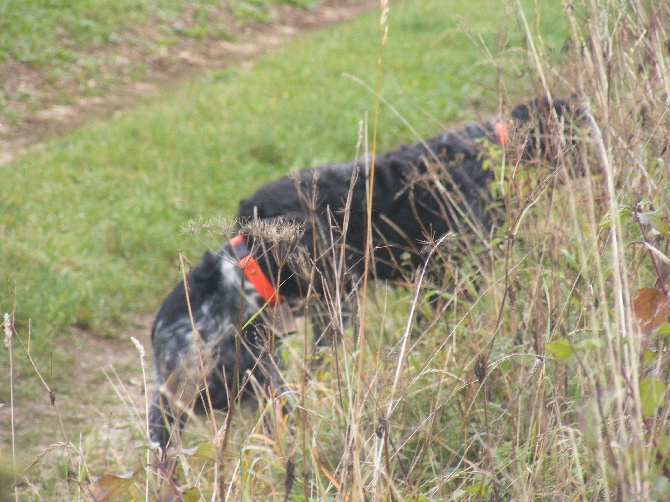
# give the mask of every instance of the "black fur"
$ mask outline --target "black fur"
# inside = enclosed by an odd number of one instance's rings
[[[245,327],[238,339],[241,345],[236,345],[236,334],[241,321],[248,321],[263,304],[257,292],[249,282],[243,285],[242,274],[230,245],[226,243],[215,253],[207,252],[197,266],[187,275],[188,303],[183,282],[178,284],[164,301],[155,318],[152,333],[156,389],[150,414],[152,438],[165,446],[170,436],[164,426],[173,422],[173,412],[179,415],[192,406],[197,413],[211,407],[215,409],[227,409],[230,395],[234,395],[234,389],[243,387],[237,377],[245,377],[245,372],[254,368],[258,360],[264,359],[265,343],[264,323],[261,318]],[[204,391],[203,374],[207,375],[208,396]],[[193,319],[193,326],[189,312],[189,304]]]
[[[261,384],[267,383],[274,361],[267,319],[260,315],[246,327],[247,322],[262,308],[263,302],[251,284],[242,280],[243,275],[229,244],[225,244],[215,253],[206,253],[199,265],[188,274],[189,298],[197,335],[193,333],[183,284],[178,284],[165,300],[156,316],[152,334],[156,379],[156,388],[150,417],[152,437],[164,447],[168,441],[174,415],[192,406],[198,411],[209,408],[227,409],[230,397],[244,387],[245,378],[253,377]],[[490,208],[489,183],[492,173],[482,166],[489,142],[497,142],[494,122],[483,124],[471,124],[458,131],[449,131],[421,142],[378,157],[375,166],[372,220],[374,260],[373,274],[379,279],[400,279],[404,271],[424,262],[422,250],[426,243],[451,231],[465,235],[484,236],[494,222]],[[280,284],[280,293],[285,299],[304,297],[311,286],[315,295],[332,294],[333,249],[344,250],[345,272],[356,278],[363,273],[363,254],[366,231],[367,162],[363,158],[357,162],[332,164],[286,176],[263,186],[239,204],[238,220],[244,223],[239,227],[265,274]],[[545,98],[515,108],[511,115],[517,124],[538,119],[523,154],[529,159],[545,148],[542,137],[551,130],[552,119],[548,102]],[[274,242],[254,226],[258,221],[300,224],[297,241]],[[552,103],[558,116],[567,115],[568,103],[557,100]],[[316,265],[316,274],[311,273],[305,262]],[[308,257],[301,266],[296,256]],[[198,335],[200,340],[200,354],[195,343]],[[203,371],[207,378],[207,394],[204,384]],[[345,225],[346,207],[350,218]],[[242,326],[241,337],[235,335]]]

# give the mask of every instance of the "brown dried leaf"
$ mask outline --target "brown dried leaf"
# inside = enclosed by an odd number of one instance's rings
[[[631,304],[634,315],[639,324],[642,331],[646,333],[653,331],[658,328],[661,324],[667,321],[670,313],[670,303],[663,292],[655,288],[640,288],[633,296],[631,300]]]
[[[119,476],[108,474],[102,476],[94,481],[90,486],[90,490],[96,502],[111,502],[121,495],[126,494],[132,485],[133,481],[134,473],[131,473]]]

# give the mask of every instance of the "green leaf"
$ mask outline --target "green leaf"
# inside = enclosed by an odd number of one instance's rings
[[[205,460],[217,460],[217,454],[215,445],[211,442],[206,442],[200,444],[197,448],[193,456],[200,459]]]
[[[619,207],[618,211],[609,211],[601,220],[599,225],[601,229],[606,229],[611,228],[613,221],[620,221],[629,217],[632,211],[630,205],[625,205]]]
[[[658,437],[656,441],[656,445],[659,453],[666,458],[670,453],[670,436],[666,435],[661,435],[663,436]]]
[[[466,493],[470,494],[483,495],[487,493],[487,489],[486,489],[485,485],[481,484],[470,485],[466,490]]]
[[[653,350],[646,349],[643,353],[643,366],[647,366],[655,362],[659,356],[657,352]]]
[[[650,377],[646,377],[640,381],[640,397],[642,406],[643,416],[648,419],[654,415],[657,409],[665,404],[665,395],[666,387],[664,381],[653,379]]]
[[[545,348],[546,352],[553,356],[557,361],[562,361],[568,359],[574,355],[574,350],[572,346],[568,340],[564,338],[561,338],[545,343]]]
[[[665,220],[661,211],[656,210],[654,211],[646,211],[638,213],[638,217],[641,223],[645,223],[651,226],[658,234],[662,235],[665,239],[670,239],[670,228]]]
[[[201,500],[201,494],[198,488],[194,487],[191,487],[183,492],[181,497],[184,501],[185,502],[196,502],[200,500]]]

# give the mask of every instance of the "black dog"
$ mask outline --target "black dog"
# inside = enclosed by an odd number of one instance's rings
[[[152,335],[155,365],[156,387],[150,417],[152,439],[166,447],[175,421],[185,410],[227,409],[230,400],[250,390],[249,378],[263,385],[278,374],[274,357],[271,307],[286,298],[302,298],[309,294],[331,297],[339,293],[334,280],[338,271],[351,278],[350,285],[363,274],[369,175],[367,158],[356,162],[332,164],[291,174],[261,187],[239,205],[237,235],[214,253],[208,252],[187,277],[188,297],[181,283],[168,295],[155,318]],[[373,275],[378,279],[402,279],[406,271],[423,264],[425,243],[450,232],[482,238],[493,225],[489,185],[492,173],[482,165],[492,143],[506,145],[508,125],[491,123],[470,125],[378,157],[375,161],[372,214]],[[571,107],[564,101],[554,100],[552,104],[545,98],[513,109],[511,132],[526,124],[534,126],[522,148],[522,156],[526,161],[547,150],[546,137],[561,120],[569,120]]]

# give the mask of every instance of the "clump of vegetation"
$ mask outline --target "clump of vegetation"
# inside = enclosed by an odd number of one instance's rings
[[[288,376],[298,401],[289,417],[282,414],[280,403],[260,400],[256,411],[234,409],[214,427],[193,419],[179,448],[165,462],[147,442],[145,411],[129,405],[137,447],[131,459],[109,445],[104,472],[94,468],[86,441],[73,445],[64,440],[64,475],[72,482],[63,494],[100,499],[243,500],[261,496],[273,500],[535,500],[663,500],[670,497],[670,445],[666,347],[670,333],[668,282],[670,259],[668,140],[670,136],[668,53],[670,6],[663,2],[645,4],[608,2],[603,6],[582,4],[565,8],[571,35],[561,67],[543,58],[543,39],[519,7],[514,10],[528,48],[520,70],[530,77],[533,93],[570,95],[584,112],[585,119],[567,136],[558,129],[542,139],[553,156],[530,163],[519,163],[514,149],[529,137],[512,138],[509,149],[491,151],[504,220],[488,239],[471,247],[458,247],[458,237],[445,241],[436,252],[442,274],[426,276],[407,289],[378,285],[359,299],[363,331],[347,327],[333,349],[321,351],[319,368],[311,367],[309,330],[283,344]],[[27,470],[20,493],[40,493]],[[6,319],[8,344],[15,333]]]

